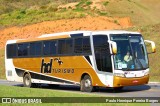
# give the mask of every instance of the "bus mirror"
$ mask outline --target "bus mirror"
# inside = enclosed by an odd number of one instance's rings
[[[156,46],[155,46],[155,43],[153,41],[150,41],[150,40],[144,40],[146,44],[146,47],[148,47],[149,45],[151,45],[151,50],[149,48],[147,48],[147,51],[150,51],[148,53],[155,53],[156,52]],[[151,52],[150,52],[151,51]]]
[[[117,46],[116,42],[111,41],[108,43],[110,43],[112,48],[112,52],[114,55],[117,54]]]

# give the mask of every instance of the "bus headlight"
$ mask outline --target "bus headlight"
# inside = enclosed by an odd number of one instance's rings
[[[126,76],[122,73],[114,73],[114,76],[123,77],[124,77]]]

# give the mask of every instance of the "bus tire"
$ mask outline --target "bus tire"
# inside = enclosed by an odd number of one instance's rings
[[[89,75],[85,75],[81,80],[80,89],[82,92],[92,92],[94,87],[92,85],[92,81]]]
[[[23,81],[24,87],[29,87],[29,88],[33,86],[31,85],[35,85],[31,83],[31,78],[29,74],[27,74],[23,77]]]

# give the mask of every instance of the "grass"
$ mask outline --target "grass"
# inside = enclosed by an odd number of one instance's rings
[[[0,24],[1,24],[0,28],[4,28],[6,27],[23,25],[32,24],[40,22],[47,21],[62,19],[66,19],[79,18],[84,17],[88,15],[94,16],[101,15],[99,16],[119,17],[130,17],[134,25],[142,26],[159,23],[160,21],[159,19],[160,17],[159,11],[160,7],[159,8],[160,3],[158,0],[154,1],[150,1],[144,0],[144,3],[139,0],[134,0],[105,1],[98,4],[101,4],[103,8],[101,9],[93,8],[89,7],[94,3],[90,0],[44,0],[38,0],[38,4],[36,0],[28,0],[27,2],[22,0],[13,0],[15,1],[9,0],[0,0]],[[64,4],[71,3],[72,2],[78,2],[74,9],[70,8],[70,9],[63,8],[59,9],[58,6]],[[19,4],[20,5],[15,5],[15,4]]]
[[[104,4],[102,5],[107,6],[109,2],[109,1],[106,1],[102,3]]]
[[[0,23],[3,27],[10,26],[14,26],[18,25],[18,26],[37,23],[39,22],[48,21],[54,20],[67,19],[77,18],[81,18],[81,13],[79,13],[72,11],[65,11],[64,8],[62,12],[62,10],[58,12],[51,12],[48,10],[38,10],[40,11],[34,10],[23,10],[17,11],[17,10],[11,13],[4,14],[0,16],[1,20],[0,19]]]
[[[90,93],[90,94],[85,93],[73,92],[60,91],[56,90],[46,89],[28,88],[22,87],[8,86],[0,85],[0,92],[1,96],[0,97],[74,97],[72,98],[77,97],[100,97],[102,96],[95,95]],[[95,106],[99,105],[100,106],[107,106],[105,105],[112,106],[124,106],[124,104],[122,103],[113,103],[115,104],[109,103],[56,103],[52,104],[50,103],[46,104],[48,103],[45,103],[41,104],[31,104],[34,105],[38,106],[45,105],[59,105],[57,106],[61,105],[70,106],[74,105],[81,106],[87,106],[91,105]],[[125,106],[134,106],[140,104],[138,103],[126,103]],[[141,103],[141,105],[148,106],[150,105],[146,103]],[[0,104],[3,105],[12,105],[10,104]],[[11,104],[14,105],[23,105],[21,104]],[[22,104],[25,105],[31,105],[29,104]]]
[[[0,97],[97,97],[96,95],[92,94],[79,93],[73,92],[60,91],[58,90],[47,89],[43,88],[45,89],[35,88],[28,88],[24,87],[10,86],[0,85]],[[18,91],[18,95],[17,93]]]
[[[5,69],[4,66],[5,68],[4,63],[4,49],[0,49],[0,79],[5,79]]]
[[[159,12],[160,7],[154,8],[154,5],[160,4],[160,2],[159,2],[156,0],[158,2],[152,1],[148,2],[147,0],[143,0],[143,2],[139,0],[119,0],[114,1],[110,1],[107,5],[106,7],[105,5],[105,8],[108,14],[108,16],[115,17],[127,17],[127,16],[131,18],[133,24],[137,26],[137,25],[139,26],[146,25],[155,24],[160,22],[159,17],[160,19],[160,16],[158,12]],[[153,5],[150,5],[151,4]]]
[[[15,11],[16,10],[27,9],[35,7],[40,8],[47,7],[52,4],[54,4],[59,5],[68,3],[77,2],[81,0],[26,0],[28,1],[22,0],[0,0],[0,14],[4,14]]]
[[[1,24],[0,28],[2,28],[14,26],[19,26],[23,25],[32,24],[40,22],[54,20],[65,19],[80,18],[82,17],[81,13],[78,13],[74,11],[66,11],[66,9],[62,9],[61,11],[58,10],[58,6],[63,4],[80,1],[80,0],[44,0],[37,0],[31,1],[33,0],[28,0],[27,2],[22,0],[13,0],[15,1],[10,0],[6,1],[7,0],[0,0],[0,26]],[[14,4],[19,4],[18,6]]]

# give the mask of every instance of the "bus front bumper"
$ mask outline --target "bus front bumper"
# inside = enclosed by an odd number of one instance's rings
[[[126,86],[130,86],[139,85],[148,84],[149,79],[149,75],[144,76],[139,78],[126,78],[115,76],[114,77],[114,82],[113,87],[117,87]]]

